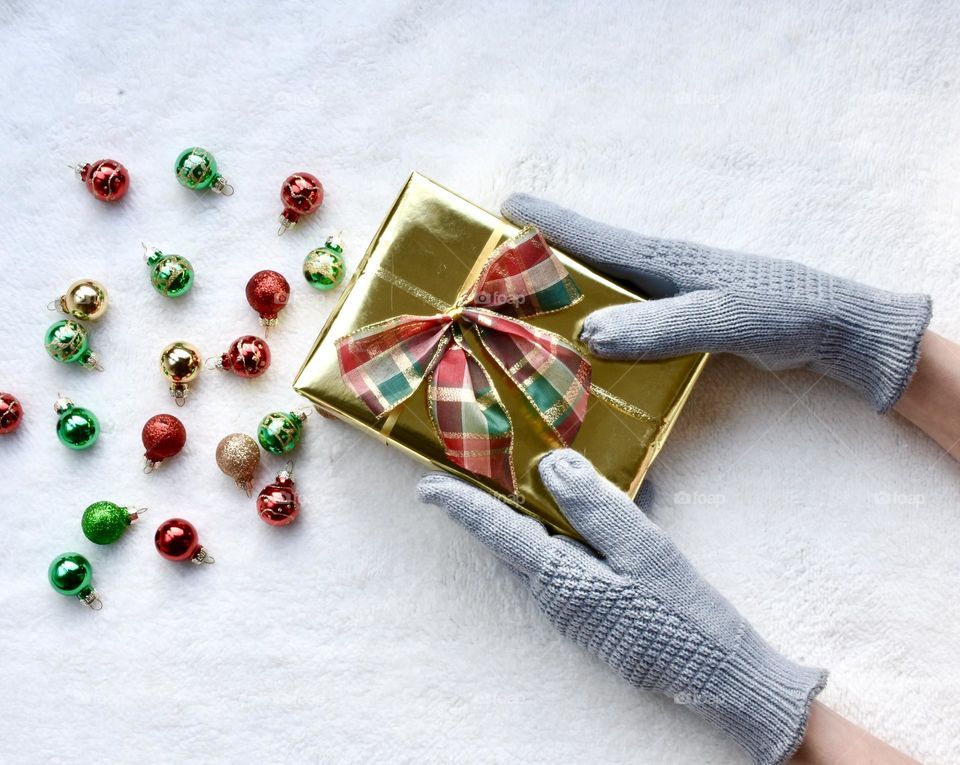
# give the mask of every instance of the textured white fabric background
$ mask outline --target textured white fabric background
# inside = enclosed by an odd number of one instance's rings
[[[0,14],[2,265],[6,293],[0,387],[21,397],[27,417],[19,433],[0,442],[4,495],[0,616],[0,760],[6,763],[88,762],[713,763],[742,762],[736,748],[674,704],[636,692],[551,630],[496,561],[437,511],[414,500],[420,466],[340,424],[311,417],[297,460],[303,515],[290,529],[269,529],[214,463],[214,445],[229,431],[252,432],[262,413],[301,404],[289,384],[336,297],[310,291],[299,275],[301,258],[331,230],[342,229],[354,265],[409,172],[415,168],[493,209],[510,190],[534,191],[603,219],[654,233],[788,256],[885,287],[930,291],[935,297],[934,329],[960,337],[960,7],[950,3],[826,4],[459,2],[332,3],[5,3]],[[653,474],[660,498],[654,515],[709,578],[784,652],[833,670],[824,701],[928,763],[960,759],[957,464],[897,416],[878,418],[841,387],[800,372],[775,377],[723,357],[713,362]],[[141,474],[140,426],[152,413],[173,410],[155,361],[162,345],[182,337],[212,356],[258,325],[242,294],[247,277],[264,266],[285,272],[295,293],[270,341],[276,359],[266,378],[250,382],[206,371],[181,416],[190,432],[186,451],[152,477]],[[44,308],[73,279],[102,279],[114,302],[92,335],[107,370],[101,375],[55,364],[42,351],[42,333],[56,317]],[[329,192],[321,214],[281,239],[275,237],[279,182],[299,168],[317,173]],[[106,608],[95,614],[49,590],[45,569],[55,553],[72,549],[89,554]],[[191,518],[219,563],[202,569],[164,562],[151,546],[155,524],[175,514]],[[200,275],[192,295],[174,304],[150,290],[139,241],[191,257]],[[113,548],[95,548],[79,532],[81,509],[101,497],[152,508]],[[179,150],[194,143],[212,149],[237,192],[232,198],[193,194],[177,185],[171,167]],[[53,404],[59,390],[98,412],[104,427],[101,443],[87,453],[70,453],[55,440]],[[66,165],[106,156],[122,160],[132,173],[132,191],[116,208],[94,201]],[[257,475],[262,486],[280,465],[272,457]]]

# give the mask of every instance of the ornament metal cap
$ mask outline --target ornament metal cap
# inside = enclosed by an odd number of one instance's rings
[[[234,189],[223,176],[218,175],[211,184],[210,187],[213,191],[224,196],[229,196],[233,195]]]
[[[198,565],[201,564],[213,564],[216,562],[214,557],[210,555],[207,549],[201,545],[191,559],[191,562]]]
[[[103,604],[99,597],[98,593],[94,588],[89,591],[90,592],[78,594],[77,598],[82,602],[93,610],[98,611],[103,608]]]
[[[335,250],[341,254],[343,250],[342,231],[339,231],[334,234],[329,235],[326,239],[324,245],[325,246]]]

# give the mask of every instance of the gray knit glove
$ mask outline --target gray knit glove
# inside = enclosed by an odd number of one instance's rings
[[[803,367],[841,381],[860,393],[879,412],[887,412],[900,398],[915,370],[920,339],[932,314],[928,295],[894,293],[876,289],[790,261],[721,250],[685,242],[652,238],[596,222],[534,197],[515,193],[502,205],[502,212],[511,222],[536,225],[551,243],[601,271],[633,283],[652,296],[672,295],[664,299],[609,308],[593,313],[585,322],[582,337],[598,356],[621,358],[658,358],[700,351],[734,353],[770,370]]]
[[[564,536],[550,536],[539,522],[514,511],[480,489],[445,474],[431,474],[422,479],[418,488],[421,500],[441,506],[524,579],[541,610],[561,632],[602,659],[634,686],[670,695],[733,737],[760,764],[784,763],[802,742],[810,705],[826,682],[826,671],[796,665],[772,649],[719,593],[706,583],[665,534],[578,453],[562,449],[543,458],[539,468],[542,479],[567,518],[604,558],[599,560],[582,545]]]

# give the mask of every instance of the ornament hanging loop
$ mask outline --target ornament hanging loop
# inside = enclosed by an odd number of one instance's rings
[[[224,196],[230,196],[234,194],[234,189],[223,176],[217,176],[217,177],[210,186],[213,191]]]
[[[82,593],[77,595],[78,599],[93,610],[98,611],[103,608],[103,604],[95,590],[91,590],[85,594]]]

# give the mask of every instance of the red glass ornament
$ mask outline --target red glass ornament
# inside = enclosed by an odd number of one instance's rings
[[[190,522],[180,518],[172,518],[161,523],[155,534],[155,546],[161,556],[168,560],[175,561],[184,561],[189,560],[195,563],[213,563],[214,560],[199,542],[197,530]]]
[[[257,377],[263,374],[269,367],[271,360],[271,352],[265,340],[255,336],[247,335],[236,339],[221,357],[220,364],[222,368],[242,377]]]
[[[298,172],[289,176],[283,183],[280,196],[284,208],[280,218],[280,227],[277,234],[282,235],[285,230],[294,227],[301,216],[315,212],[322,204],[324,195],[323,186],[315,176],[306,172]]]
[[[274,483],[269,484],[262,489],[257,498],[257,507],[260,518],[271,526],[284,526],[293,522],[299,513],[300,503],[296,488],[289,472],[285,470],[278,474]]]
[[[289,300],[290,294],[290,287],[288,282],[282,274],[272,270],[263,270],[257,272],[251,277],[246,286],[246,298],[249,304],[260,316],[261,324],[268,327],[275,326],[278,320],[278,314],[285,306]]]
[[[125,167],[114,159],[102,159],[95,162],[86,164],[82,166],[78,165],[74,168],[80,178],[86,185],[91,194],[102,201],[115,202],[121,199],[129,189],[129,174]]]
[[[18,399],[11,394],[6,392],[0,394],[0,435],[13,433],[19,427],[22,416],[22,407]]]
[[[162,461],[178,454],[184,447],[187,435],[183,423],[173,415],[165,414],[159,414],[150,418],[144,425],[141,435],[143,445],[145,449],[145,461],[144,472],[148,473],[159,467]]]

